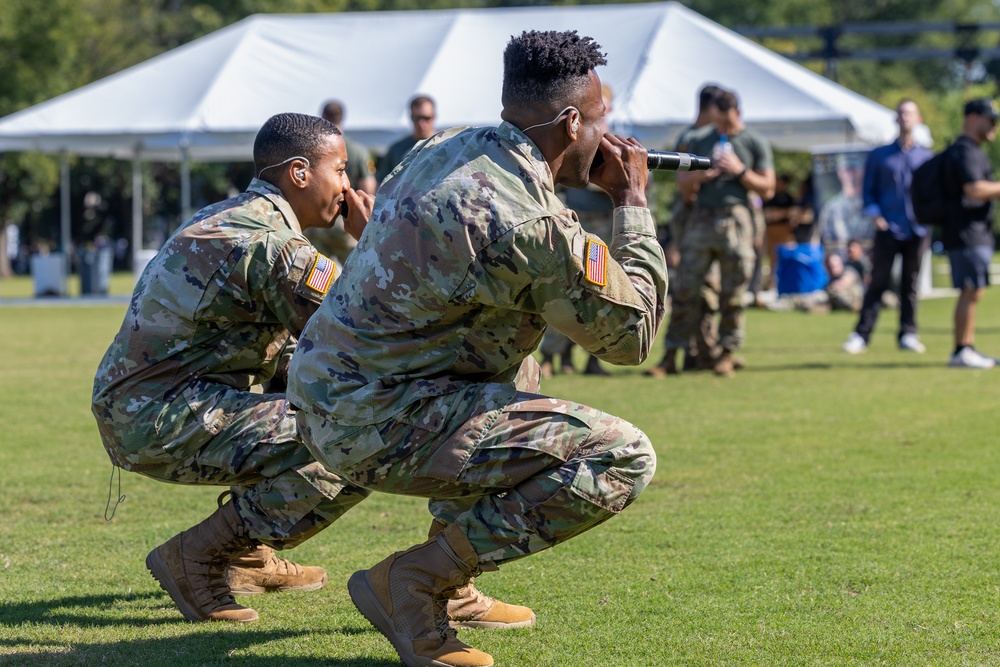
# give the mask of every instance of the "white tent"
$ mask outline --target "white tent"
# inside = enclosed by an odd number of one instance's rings
[[[317,114],[325,99],[340,98],[347,108],[345,126],[350,136],[378,150],[410,130],[407,99],[420,92],[437,99],[438,127],[497,124],[501,108],[502,51],[508,39],[524,30],[575,30],[600,42],[610,63],[598,72],[616,93],[610,124],[617,133],[635,136],[649,148],[666,148],[695,115],[697,91],[709,81],[738,91],[745,121],[766,135],[777,149],[806,150],[817,144],[888,141],[896,134],[892,112],[722,27],[675,2],[621,5],[253,16],[107,78],[0,119],[0,151],[30,150],[63,154],[62,248],[69,248],[68,154],[133,160],[133,253],[141,250],[141,160],[182,162],[182,214],[190,212],[189,161],[250,161],[256,129],[272,114],[289,111]]]
[[[250,160],[254,133],[268,116],[285,110],[316,114],[324,100],[335,96],[347,105],[346,129],[354,138],[378,148],[409,131],[407,100],[416,93],[426,93],[438,100],[438,126],[495,124],[499,120],[503,49],[510,36],[527,29],[577,30],[596,39],[603,47],[610,63],[598,73],[616,92],[612,126],[652,147],[663,148],[695,117],[696,92],[706,81],[737,90],[747,123],[766,134],[776,148],[805,150],[814,145],[855,141],[884,142],[896,135],[892,112],[732,32],[674,2],[644,4],[300,15],[257,15],[109,77],[0,120],[0,150],[26,150],[156,160]]]

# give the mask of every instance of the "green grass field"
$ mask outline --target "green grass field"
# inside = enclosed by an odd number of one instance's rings
[[[570,542],[478,579],[486,593],[532,607],[539,617],[536,629],[506,633],[465,631],[462,638],[494,656],[497,666],[820,665],[1000,665],[999,458],[996,453],[1000,372],[947,369],[953,298],[924,301],[920,314],[927,355],[901,354],[894,347],[896,311],[884,312],[869,353],[852,358],[838,349],[855,321],[849,314],[749,313],[746,369],[728,381],[704,374],[657,380],[641,376],[641,369],[616,369],[613,378],[556,377],[543,390],[599,407],[643,427],[657,446],[659,465],[653,484],[623,515]],[[429,521],[424,504],[416,499],[375,495],[323,534],[290,553],[298,561],[327,567],[331,583],[322,591],[241,599],[261,613],[261,621],[249,625],[188,624],[143,567],[148,550],[212,512],[218,489],[171,486],[126,473],[121,480],[127,499],[110,523],[103,519],[111,470],[88,407],[92,375],[126,308],[115,306],[0,307],[0,335],[5,342],[0,382],[0,665],[91,665],[385,667],[399,664],[390,645],[352,606],[345,587],[349,574],[423,538]],[[993,289],[980,307],[979,348],[1000,354],[1000,290]],[[0,281],[0,296],[17,296],[18,286]]]

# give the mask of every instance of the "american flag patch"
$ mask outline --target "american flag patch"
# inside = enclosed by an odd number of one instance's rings
[[[606,286],[606,270],[608,250],[606,245],[600,241],[592,239],[588,239],[585,262],[586,266],[585,273],[585,277],[589,282],[601,286]]]
[[[329,289],[336,272],[336,262],[317,252],[317,258],[305,283],[307,287],[311,288],[323,294],[327,293]]]

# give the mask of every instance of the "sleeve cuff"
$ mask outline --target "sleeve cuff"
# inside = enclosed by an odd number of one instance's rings
[[[622,233],[634,233],[649,236],[656,238],[656,227],[651,212],[648,208],[632,206],[616,207],[613,212],[613,236]]]

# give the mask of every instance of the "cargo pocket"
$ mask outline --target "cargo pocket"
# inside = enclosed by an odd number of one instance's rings
[[[594,505],[614,514],[622,512],[633,492],[635,481],[629,478],[600,461],[592,461],[584,459],[578,468],[571,485],[572,491],[577,495]]]
[[[394,417],[395,427],[408,432],[406,436],[414,463],[413,474],[449,482],[456,481],[466,466],[472,454],[490,431],[491,426],[498,420],[504,408],[517,396],[517,390],[512,383],[481,383],[471,385],[459,392],[428,398],[411,405]]]
[[[385,444],[375,426],[369,425],[341,425],[305,412],[299,412],[297,418],[302,437],[307,448],[319,462],[332,471],[347,475],[354,465],[377,454],[385,449]]]
[[[158,416],[155,422],[155,431],[162,450],[173,458],[189,455],[199,450],[221,431],[231,418],[220,405],[223,395],[232,390],[227,388],[220,391],[218,385],[201,382],[195,382],[184,389]]]

